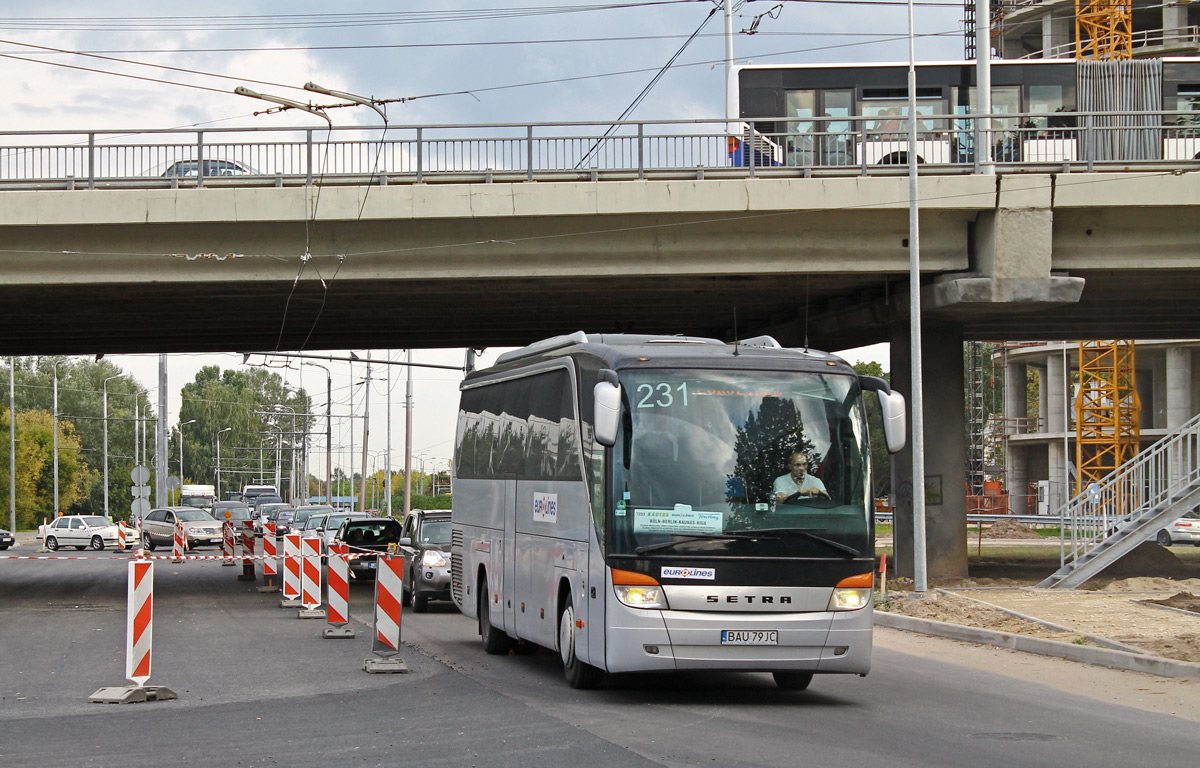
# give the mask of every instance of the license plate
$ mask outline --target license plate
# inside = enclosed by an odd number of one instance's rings
[[[721,643],[727,645],[778,645],[778,630],[722,630],[721,635]]]

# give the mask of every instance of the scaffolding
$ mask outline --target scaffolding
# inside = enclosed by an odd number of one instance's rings
[[[1076,59],[1107,60],[1132,59],[1132,0],[1075,0],[1075,15]]]
[[[1135,346],[1133,339],[1107,341],[1080,341],[1079,346],[1079,384],[1075,399],[1076,439],[1077,494],[1093,483],[1099,482],[1137,454],[1140,442],[1140,400],[1136,389]]]

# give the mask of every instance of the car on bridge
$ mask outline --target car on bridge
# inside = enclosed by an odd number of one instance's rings
[[[252,175],[263,175],[258,171],[242,162],[231,160],[188,160],[173,163],[161,176],[166,177],[195,178],[200,175],[202,167],[204,177],[222,177]]]

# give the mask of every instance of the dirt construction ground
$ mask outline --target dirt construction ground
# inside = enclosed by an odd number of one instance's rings
[[[1103,639],[1135,651],[1182,661],[1200,662],[1200,548],[1186,546],[1162,547],[1153,543],[1143,544],[1078,590],[1039,590],[1035,585],[1059,568],[1058,539],[1048,540],[1017,525],[1015,530],[1004,530],[969,541],[969,579],[930,583],[930,590],[923,599],[908,599],[912,582],[888,579],[888,596],[879,595],[876,608],[916,617],[1088,645],[1105,645]]]

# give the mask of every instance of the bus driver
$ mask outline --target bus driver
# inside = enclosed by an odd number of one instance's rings
[[[806,497],[830,497],[822,481],[808,473],[809,458],[804,452],[798,451],[792,454],[789,463],[790,472],[777,478],[774,482],[773,488],[777,502],[782,503],[790,499],[796,499]]]

